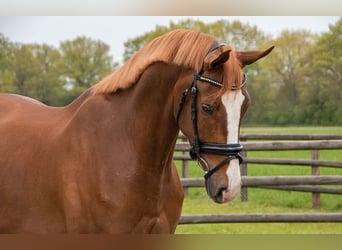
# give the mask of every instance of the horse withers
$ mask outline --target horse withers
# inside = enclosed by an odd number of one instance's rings
[[[0,233],[62,233],[66,232],[91,233],[174,233],[180,217],[183,199],[182,187],[172,158],[179,128],[191,141],[191,156],[199,161],[205,173],[207,194],[216,202],[221,203],[231,201],[240,190],[241,180],[239,168],[241,146],[239,142],[239,126],[250,101],[242,68],[269,54],[273,47],[263,51],[236,52],[232,46],[221,44],[212,36],[189,30],[174,30],[154,40],[138,52],[123,66],[95,85],[66,107],[50,107],[30,98],[12,94],[0,94]]]

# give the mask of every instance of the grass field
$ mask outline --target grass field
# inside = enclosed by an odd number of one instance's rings
[[[196,214],[218,214],[241,213],[304,213],[327,212],[342,212],[342,195],[321,194],[321,207],[313,210],[311,200],[311,193],[296,192],[290,191],[281,191],[251,188],[248,189],[248,202],[241,202],[239,197],[229,204],[216,204],[210,200],[203,188],[190,188],[189,195],[185,198],[182,213],[183,215]],[[327,234],[342,233],[342,223],[226,223],[222,224],[179,225],[175,233],[182,234],[219,234],[223,233],[236,234]],[[259,133],[310,134],[337,134],[342,135],[342,127],[291,127],[289,128],[242,128],[241,133],[252,134]],[[311,175],[311,168],[304,166],[277,166],[269,165],[265,166],[248,164],[248,176],[270,176],[293,175]],[[311,151],[285,151],[283,152],[249,152],[248,156],[252,157],[306,159],[311,159]],[[320,159],[325,160],[338,161],[342,161],[342,150],[322,150],[320,153]],[[326,168],[321,168],[321,175],[342,175],[342,169]],[[198,177],[202,176],[202,172],[193,161],[190,165],[190,177]]]

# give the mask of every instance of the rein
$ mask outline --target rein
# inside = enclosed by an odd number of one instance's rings
[[[196,73],[193,80],[191,88],[191,118],[193,127],[194,137],[194,141],[191,146],[190,153],[191,158],[195,160],[196,159],[200,161],[206,165],[207,169],[204,176],[205,180],[207,180],[216,172],[229,162],[234,159],[238,159],[240,164],[241,164],[243,160],[240,153],[243,149],[242,145],[238,143],[229,144],[219,143],[211,143],[201,142],[199,138],[198,126],[197,121],[197,81],[205,82],[211,84],[216,87],[221,88],[223,84],[212,79],[201,75],[201,73]],[[222,161],[213,168],[209,169],[208,163],[201,157],[201,153],[213,154],[227,156],[227,158]],[[179,125],[179,118],[185,104],[189,89],[185,89],[182,94],[181,101],[180,101],[176,119]],[[210,52],[225,44],[216,44],[208,51]],[[247,81],[247,77],[245,73],[243,75],[243,81],[241,87],[245,85]],[[237,90],[237,86],[233,85],[231,91]]]

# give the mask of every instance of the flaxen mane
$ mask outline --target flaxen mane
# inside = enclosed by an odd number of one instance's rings
[[[120,89],[125,89],[130,87],[136,83],[146,68],[156,62],[162,62],[174,64],[199,70],[202,66],[204,58],[210,48],[216,40],[214,37],[195,31],[181,29],[172,31],[155,39],[130,58],[127,63],[102,80],[93,87],[93,93],[112,93]]]

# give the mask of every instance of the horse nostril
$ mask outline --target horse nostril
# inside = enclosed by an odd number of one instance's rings
[[[223,187],[219,189],[219,191],[222,195],[223,192],[227,192],[228,191],[228,187]]]
[[[224,192],[227,192],[227,187],[221,187],[223,188],[219,188],[216,194],[214,200],[216,200],[214,201],[218,203],[222,203],[224,202],[223,195]]]

